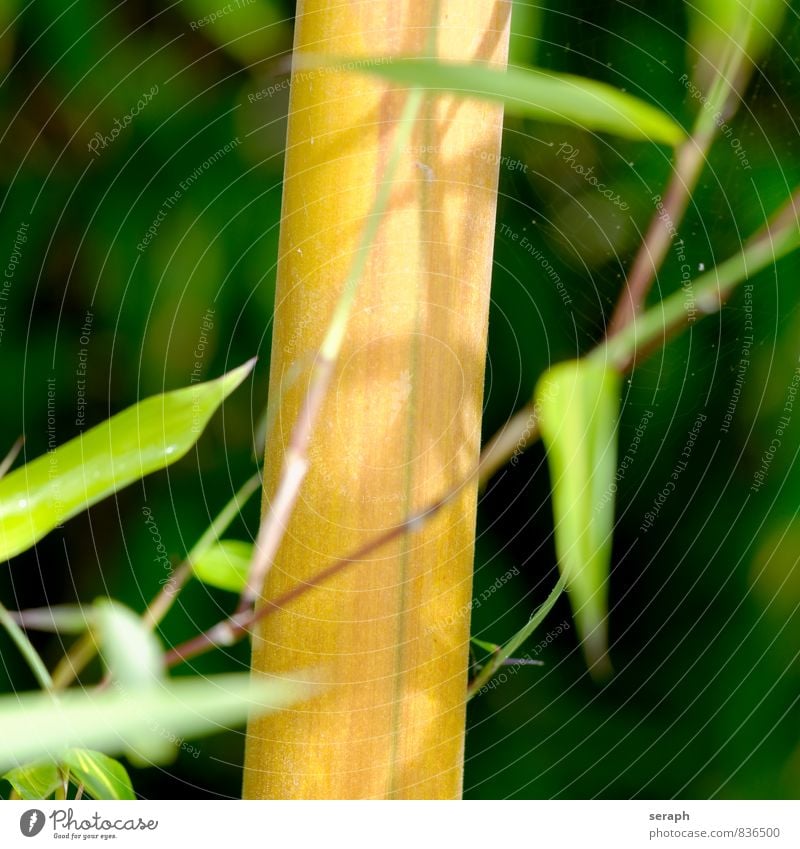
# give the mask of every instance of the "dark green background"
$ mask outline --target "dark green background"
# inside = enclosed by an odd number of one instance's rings
[[[47,380],[56,380],[55,437],[59,443],[75,435],[79,354],[87,348],[87,422],[94,423],[148,394],[190,383],[204,313],[216,311],[201,369],[209,377],[258,354],[256,377],[227,402],[189,458],[78,517],[1,571],[0,596],[8,607],[37,606],[113,594],[140,611],[163,577],[141,510],[149,505],[170,554],[179,559],[253,468],[253,430],[264,409],[280,203],[287,90],[251,104],[247,95],[283,81],[292,30],[292,3],[260,0],[225,17],[226,31],[189,23],[226,4],[210,0],[167,3],[34,0],[1,3],[2,218],[0,256],[4,268],[21,221],[29,233],[9,294],[0,352],[0,452],[24,432],[27,458],[47,450]],[[467,797],[796,797],[800,783],[798,708],[800,488],[796,465],[800,426],[793,420],[759,493],[748,490],[774,433],[800,349],[796,256],[753,278],[753,357],[729,433],[719,430],[734,387],[745,325],[744,294],[636,368],[625,388],[621,452],[647,409],[655,413],[620,487],[610,626],[616,677],[603,688],[589,681],[571,628],[536,656],[545,665],[524,668],[470,706],[465,787]],[[670,168],[666,149],[514,119],[507,121],[503,152],[526,167],[502,171],[498,223],[530,239],[558,272],[572,303],[565,307],[546,271],[507,236],[497,235],[485,420],[487,437],[524,403],[546,364],[587,350],[600,338],[623,276]],[[680,232],[694,268],[726,258],[785,199],[800,176],[797,124],[800,32],[794,3],[776,46],[752,81],[734,125],[753,167],[746,172],[724,139],[718,142]],[[513,59],[602,79],[657,103],[688,127],[695,109],[678,77],[691,69],[684,9],[679,2],[552,2],[515,9]],[[545,454],[538,445],[488,486],[480,507],[475,589],[478,595],[514,566],[520,571],[476,611],[473,631],[498,643],[523,624],[556,579]],[[237,796],[244,737],[233,732],[198,741],[199,759],[183,751],[172,765],[131,772],[142,797]],[[194,585],[164,624],[167,641],[184,639],[230,610],[233,598]],[[639,524],[672,471],[699,412],[707,416],[690,461],[652,529],[642,534]],[[143,253],[136,249],[162,204],[194,169],[237,136],[242,141],[185,191]],[[630,204],[623,215],[553,154],[566,141]],[[95,132],[107,133],[155,83],[160,92],[97,158],[86,147]],[[0,634],[2,690],[27,690],[35,684],[6,638]],[[202,673],[245,668],[249,651],[244,644],[193,664]],[[672,255],[656,281],[661,293],[679,288],[680,270]],[[552,613],[530,647],[570,616],[565,600]],[[230,535],[252,534],[258,514],[254,501]],[[52,665],[62,651],[57,638],[36,643]],[[94,316],[88,346],[79,341],[88,310]]]

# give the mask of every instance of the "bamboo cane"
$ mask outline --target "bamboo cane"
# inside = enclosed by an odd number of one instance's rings
[[[369,254],[331,382],[307,450],[309,470],[262,594],[274,598],[447,491],[473,469],[478,454],[502,115],[499,106],[438,95],[426,99],[400,163],[389,204]],[[477,487],[471,486],[436,518],[266,620],[253,643],[253,669],[277,674],[303,667],[317,667],[324,686],[319,695],[294,709],[251,721],[247,735],[244,792],[248,798],[458,798],[462,787],[466,684]],[[309,377],[381,177],[407,93],[353,72],[296,69],[292,82],[270,387],[273,426],[266,447],[265,504],[274,495],[290,434],[308,389]],[[511,3],[500,0],[371,0],[343,3],[300,0],[297,14],[295,51],[351,57],[423,53],[434,21],[436,53],[443,60],[506,63]]]

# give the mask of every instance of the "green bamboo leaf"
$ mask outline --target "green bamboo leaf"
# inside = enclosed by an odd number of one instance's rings
[[[198,579],[207,584],[225,590],[241,593],[246,584],[253,553],[253,545],[247,542],[232,540],[224,540],[219,542],[206,551],[198,558],[192,561],[193,572]]]
[[[211,416],[229,394],[239,386],[252,369],[253,360],[218,379],[152,397],[129,408],[63,445],[9,474],[0,481],[0,560],[5,560],[27,549],[61,523],[129,484],[178,460],[194,445]]]
[[[542,436],[548,452],[555,526],[555,541],[559,563],[589,667],[595,675],[602,676],[611,670],[607,656],[607,600],[614,514],[614,484],[617,454],[616,437],[619,413],[620,375],[602,363],[581,360],[559,363],[544,374],[536,388],[536,403]]]
[[[337,68],[372,74],[389,81],[427,91],[448,92],[468,97],[502,102],[507,114],[557,123],[576,125],[584,129],[607,132],[633,139],[647,139],[675,146],[686,137],[681,127],[665,113],[656,107],[604,83],[574,75],[563,74],[532,68],[510,68],[505,71],[478,64],[459,64],[441,63],[433,59],[394,57],[390,60],[377,61],[373,59],[329,60],[325,63]],[[301,67],[319,64],[319,59],[305,57],[295,62]]]
[[[496,653],[501,646],[485,641],[481,640],[475,637],[471,637],[470,639],[472,643],[487,652],[492,653]]]
[[[25,800],[39,800],[46,799],[55,792],[61,782],[58,766],[53,761],[46,761],[26,765],[12,769],[4,774],[2,778],[9,782],[18,795]]]
[[[95,749],[111,755],[136,749],[145,759],[150,755],[141,749],[141,741],[150,739],[155,750],[161,755],[165,740],[207,735],[244,722],[248,717],[284,708],[311,695],[313,689],[309,675],[296,674],[289,680],[260,676],[251,679],[249,672],[200,678],[194,677],[170,679],[157,686],[134,692],[114,685],[102,690],[72,689],[59,693],[57,701],[49,694],[34,692],[0,697],[0,769],[7,769],[45,758],[60,761],[66,750],[74,747]]]
[[[136,798],[128,773],[122,764],[99,751],[74,748],[66,751],[61,760],[62,769],[69,770],[70,781],[74,784],[82,784],[86,792],[93,798],[99,800],[135,800]]]
[[[95,603],[93,612],[94,624],[93,628],[100,646],[100,653],[114,681],[133,690],[154,685],[164,676],[164,669],[161,644],[155,635],[133,611],[120,603],[109,599],[101,599]]]

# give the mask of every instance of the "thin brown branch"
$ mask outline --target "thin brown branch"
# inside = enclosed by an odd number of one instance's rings
[[[151,629],[155,628],[172,606],[177,595],[182,589],[192,575],[192,565],[188,557],[173,573],[150,603],[142,615],[142,619],[145,626]]]
[[[692,288],[698,317],[709,315],[719,311],[739,284],[796,248],[800,242],[800,227],[797,222],[800,211],[800,187],[786,203],[777,210],[763,227],[746,241],[741,251],[693,281]],[[684,295],[680,291],[662,300],[660,304],[643,314],[641,318],[595,349],[589,356],[601,359],[621,372],[629,371],[635,362],[643,360],[662,347],[688,323]]]
[[[14,443],[5,457],[0,464],[0,480],[8,472],[19,454],[24,444],[25,440],[25,436],[20,436]]]
[[[471,473],[434,503],[408,517],[401,523],[370,540],[352,554],[335,561],[308,580],[297,585],[276,599],[265,601],[260,608],[237,611],[233,616],[194,638],[170,650],[165,657],[166,666],[170,667],[217,647],[231,645],[240,639],[265,617],[284,608],[300,597],[336,576],[350,565],[356,563],[405,534],[418,530],[456,497],[477,476],[481,483],[488,481],[502,465],[516,457],[539,438],[536,404],[532,402],[513,416],[487,443],[476,466]],[[714,299],[708,297],[709,283],[703,282],[698,289],[698,309],[707,315],[719,309],[740,281],[748,276],[748,269],[756,271],[792,248],[800,213],[800,189],[797,189],[788,202],[775,213],[765,227],[749,239],[743,252],[702,277],[713,283]],[[601,357],[624,373],[638,360],[666,341],[670,335],[686,325],[686,314],[672,297],[664,303],[669,309],[660,316],[655,309],[649,312],[640,329],[647,340],[644,346],[637,344],[637,325],[630,326],[618,337],[600,344],[590,356]],[[657,318],[661,336],[648,332],[646,324]]]
[[[658,270],[663,263],[671,244],[678,236],[677,228],[685,213],[692,193],[700,174],[713,138],[713,131],[706,131],[700,135],[692,135],[678,150],[675,167],[663,198],[655,197],[659,205],[631,267],[625,287],[618,301],[609,324],[608,335],[613,336],[633,321],[642,309]]]
[[[747,79],[742,75],[751,72],[744,63],[745,55],[740,43],[732,42],[731,53],[723,64],[697,116],[690,138],[678,149],[674,168],[663,198],[655,196],[657,207],[644,239],[634,259],[623,290],[609,322],[607,337],[612,338],[633,322],[644,307],[648,293],[673,241],[678,237],[678,230],[704,165],[709,150],[719,130],[718,123],[721,114],[729,121],[741,102],[737,93]]]
[[[300,583],[276,599],[265,601],[259,608],[238,611],[229,619],[219,623],[200,635],[172,649],[166,654],[165,663],[170,667],[216,647],[231,645],[247,634],[262,619],[284,608],[311,590],[327,582],[352,564],[357,563],[405,534],[419,529],[451,502],[477,477],[481,483],[488,481],[500,467],[538,438],[534,406],[531,404],[513,416],[487,444],[473,471],[435,502],[409,516],[401,523],[368,541],[353,553],[330,564],[307,581]]]
[[[314,364],[311,384],[305,396],[286,451],[275,497],[270,501],[267,514],[261,523],[254,548],[254,554],[246,587],[242,594],[237,613],[242,614],[255,603],[259,597],[267,574],[273,563],[298,497],[302,482],[308,470],[307,447],[331,380],[335,362],[320,353]]]
[[[307,581],[300,583],[276,599],[266,601],[259,607],[237,612],[229,619],[219,623],[207,631],[171,650],[165,655],[165,665],[170,667],[216,647],[231,645],[250,632],[255,625],[267,616],[284,608],[303,595],[333,578],[350,565],[363,561],[366,557],[406,534],[419,528],[454,499],[473,477],[474,473],[434,504],[408,518],[402,523],[371,539],[355,552],[330,564]]]
[[[67,653],[61,658],[52,675],[54,690],[60,690],[64,689],[76,679],[97,653],[97,645],[91,631],[87,631],[75,642]]]

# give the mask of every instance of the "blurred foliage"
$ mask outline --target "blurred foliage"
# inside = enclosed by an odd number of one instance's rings
[[[213,377],[258,353],[255,386],[266,387],[280,201],[292,3],[258,0],[207,21],[226,4],[205,0],[127,2],[0,3],[2,229],[0,255],[7,273],[0,283],[0,379],[8,407],[0,425],[3,446],[25,433],[27,460],[153,392]],[[536,655],[545,666],[524,666],[470,706],[465,791],[470,797],[796,797],[800,788],[800,745],[797,710],[800,586],[798,577],[800,401],[758,491],[750,490],[777,429],[799,355],[798,257],[752,279],[722,314],[708,318],[638,367],[624,384],[619,454],[637,448],[619,484],[609,637],[616,677],[600,688],[587,676],[574,629],[565,629]],[[537,378],[552,362],[584,353],[601,336],[628,263],[670,170],[666,149],[511,118],[505,132],[487,379],[486,435],[529,398]],[[176,564],[254,468],[253,438],[266,393],[233,395],[189,457],[64,525],[0,575],[0,597],[10,607],[35,607],[110,594],[140,612],[166,576],[142,509],[148,507],[163,545]],[[724,139],[718,140],[680,232],[694,270],[728,257],[800,181],[798,3],[792,2],[777,44],[760,63],[733,126],[748,156],[749,170]],[[679,77],[694,72],[686,11],[680,3],[552,0],[515,9],[513,61],[594,77],[659,105],[687,128],[698,105]],[[493,481],[481,499],[476,579],[475,635],[500,643],[524,623],[557,579],[544,451],[538,444]],[[180,747],[176,761],[163,770],[130,768],[135,789],[144,797],[238,796],[243,731]],[[162,626],[166,641],[180,640],[215,622],[230,606],[230,595],[192,581]],[[35,686],[5,635],[0,635],[0,690]],[[640,529],[676,465],[700,414],[706,415],[675,489],[647,530]],[[192,663],[202,673],[242,671],[249,655],[243,643]],[[671,251],[652,297],[681,288],[680,262]],[[249,539],[259,515],[255,498],[229,532],[232,538]],[[577,162],[615,189],[619,203],[604,198],[573,166]],[[35,641],[51,665],[64,649],[57,637]],[[542,627],[542,637],[571,615],[564,599]],[[748,368],[741,370],[743,346],[752,335]]]

